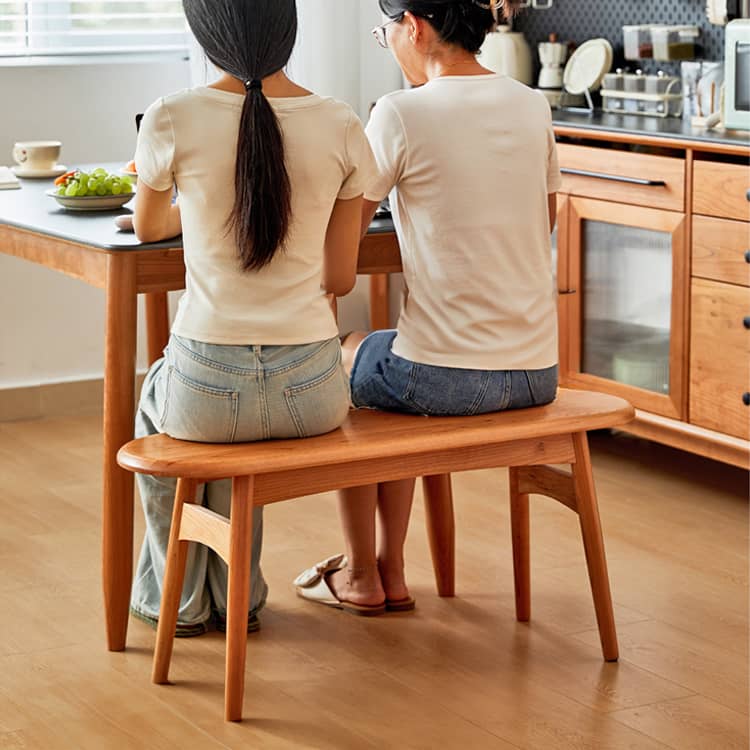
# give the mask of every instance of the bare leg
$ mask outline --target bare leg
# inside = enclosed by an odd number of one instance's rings
[[[383,587],[389,600],[398,601],[409,597],[409,592],[405,582],[403,548],[407,532],[412,503],[415,482],[414,478],[381,483],[378,486],[378,498],[377,502],[379,523],[378,564]]]
[[[355,356],[360,344],[369,334],[365,332],[351,332],[342,342],[342,361],[347,374],[350,374],[354,363]]]
[[[378,500],[377,485],[369,485],[341,490],[339,494],[339,512],[345,539],[348,559],[348,567],[331,575],[327,580],[339,599],[362,605],[382,604],[385,597],[378,570],[375,547],[375,513]]]

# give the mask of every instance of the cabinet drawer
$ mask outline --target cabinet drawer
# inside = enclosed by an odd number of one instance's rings
[[[741,222],[695,215],[693,221],[692,275],[703,278],[750,286],[750,224]]]
[[[750,407],[743,403],[743,394],[750,400],[750,330],[744,326],[745,318],[750,318],[750,290],[737,286],[694,278],[692,285],[690,377],[690,423],[746,439],[750,438]]]
[[[696,160],[694,163],[693,208],[694,213],[750,221],[750,170],[748,166]]]
[[[563,192],[585,197],[672,210],[682,212],[685,208],[684,188],[685,164],[683,159],[565,144],[558,144],[558,153],[563,176]]]

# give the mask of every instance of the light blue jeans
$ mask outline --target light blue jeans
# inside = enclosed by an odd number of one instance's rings
[[[229,346],[201,343],[172,335],[163,357],[152,366],[143,385],[136,421],[136,438],[163,432],[175,438],[194,441],[227,443],[313,436],[336,429],[345,420],[350,404],[349,381],[341,363],[339,339],[294,346]],[[158,619],[176,480],[138,474],[138,484],[146,521],[146,532],[132,588],[131,610],[147,618]],[[204,546],[191,543],[177,626],[206,626],[213,615],[226,617],[227,567],[217,555]],[[261,610],[268,592],[260,567],[262,536],[262,508],[254,510],[249,617]],[[204,484],[198,488],[198,502],[223,516],[230,516],[231,479]]]

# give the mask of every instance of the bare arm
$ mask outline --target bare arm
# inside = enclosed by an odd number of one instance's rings
[[[361,197],[349,200],[337,200],[330,219],[326,236],[323,272],[323,287],[327,293],[342,297],[351,291],[355,283],[359,248],[363,198]]]
[[[548,206],[549,214],[550,232],[554,231],[556,225],[557,217],[557,193],[548,194]]]
[[[137,237],[142,242],[156,242],[177,236],[182,233],[180,210],[178,204],[172,204],[172,189],[164,191],[156,191],[141,182],[138,186],[133,221],[133,227]]]

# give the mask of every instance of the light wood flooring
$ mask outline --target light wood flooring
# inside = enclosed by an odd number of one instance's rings
[[[303,568],[341,548],[332,494],[277,505],[267,510],[264,568],[272,590],[260,633],[250,636],[244,723],[225,724],[223,716],[223,636],[217,633],[176,642],[170,686],[153,686],[149,680],[155,632],[132,620],[126,653],[105,651],[99,564],[100,421],[87,417],[0,424],[0,748],[54,750],[276,748],[503,750],[745,750],[748,746],[748,530],[747,473],[625,436],[595,435],[593,453],[622,655],[619,664],[602,663],[576,518],[567,509],[543,498],[532,499],[532,623],[515,623],[505,471],[481,471],[456,476],[459,596],[453,600],[435,597],[419,497],[408,542],[408,575],[419,605],[416,612],[364,620],[297,600],[290,581]],[[142,534],[142,517],[137,511],[137,545]]]

